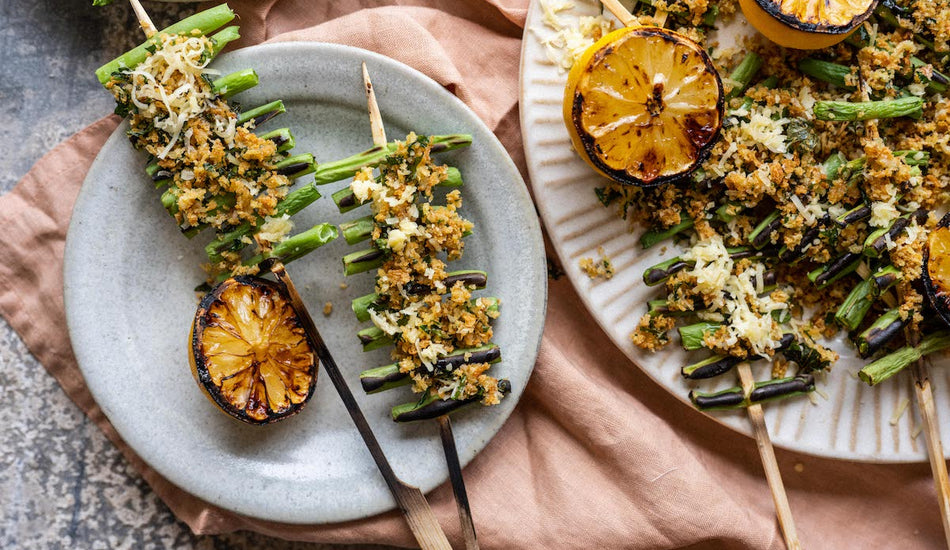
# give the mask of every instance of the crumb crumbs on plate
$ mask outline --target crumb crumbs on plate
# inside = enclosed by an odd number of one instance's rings
[[[579,266],[587,275],[591,279],[601,278],[608,280],[612,278],[614,274],[614,269],[610,258],[606,255],[603,247],[598,247],[597,252],[599,259],[595,260],[589,257],[580,258]]]

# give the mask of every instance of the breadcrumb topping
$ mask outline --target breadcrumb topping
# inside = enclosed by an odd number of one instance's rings
[[[433,188],[447,178],[447,168],[433,162],[427,137],[410,134],[380,166],[377,178],[369,168],[357,173],[350,187],[360,200],[371,200],[375,224],[372,235],[377,247],[388,252],[388,258],[377,271],[376,286],[377,299],[369,308],[370,317],[375,325],[394,340],[392,356],[403,372],[412,376],[414,392],[436,394],[439,398],[464,400],[477,397],[486,405],[497,404],[502,397],[497,380],[486,373],[489,363],[468,363],[447,370],[438,366],[438,359],[459,350],[478,347],[489,343],[493,335],[491,320],[498,317],[498,299],[473,298],[471,290],[461,280],[446,286],[446,262],[460,258],[464,249],[463,237],[472,230],[472,223],[462,218],[458,211],[462,204],[461,194],[457,189],[446,194],[444,207],[433,205]]]

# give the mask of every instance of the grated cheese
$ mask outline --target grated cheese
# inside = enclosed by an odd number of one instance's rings
[[[558,68],[560,72],[567,72],[591,45],[599,39],[613,30],[613,21],[603,16],[582,16],[571,22],[566,22],[557,14],[575,8],[574,2],[567,0],[540,0],[539,4],[543,12],[542,20],[545,26],[554,33],[540,32],[536,29],[532,29],[545,49],[548,60]]]
[[[381,312],[370,308],[368,312],[374,325],[390,336],[394,335],[400,331],[400,327],[396,323],[391,312]]]
[[[740,123],[740,131],[743,136],[755,143],[762,145],[770,151],[779,154],[787,152],[786,138],[783,126],[789,122],[789,118],[772,119],[773,111],[769,108],[752,110],[748,121]]]
[[[890,232],[885,232],[883,236],[886,247],[889,250],[893,250],[897,245],[890,236]]]
[[[370,199],[375,191],[378,191],[380,186],[373,180],[372,169],[368,167],[364,167],[355,175],[350,187],[355,196],[359,201],[364,202]]]
[[[889,201],[874,201],[871,205],[871,216],[868,222],[870,226],[880,228],[888,226],[901,215],[896,206],[896,197],[892,197]]]
[[[391,229],[388,233],[387,242],[387,246],[396,253],[402,252],[408,239],[406,233],[399,229]]]
[[[210,59],[205,53],[211,46],[207,37],[195,36],[186,38],[175,35],[162,35],[160,47],[142,63],[129,73],[133,76],[131,99],[134,105],[143,111],[165,114],[154,118],[155,127],[167,133],[171,138],[164,148],[156,155],[160,158],[166,158],[181,137],[182,130],[189,120],[202,114],[208,101],[214,99],[215,93],[201,81],[204,74],[218,73],[205,68]],[[229,127],[226,121],[223,130],[215,132],[224,137],[230,137],[233,145],[234,123],[232,119]],[[219,119],[215,122],[217,131],[217,124],[224,122]]]
[[[771,180],[767,166],[762,166],[756,170],[753,174],[758,180],[766,192],[772,192],[774,189],[774,184]]]
[[[807,86],[803,86],[799,92],[798,99],[803,109],[804,109],[806,118],[810,120],[814,118],[813,111],[813,107],[817,100],[811,92],[811,89]]]
[[[790,196],[790,201],[796,208],[806,221],[810,221],[808,218],[809,214],[801,200],[798,196],[794,194]],[[812,218],[811,222],[812,224],[814,220]]]
[[[907,86],[908,91],[915,96],[922,97],[927,94],[926,90],[927,86],[922,83],[912,83]]]
[[[725,175],[727,171],[726,164],[734,153],[735,154],[738,150],[738,144],[734,141],[729,143],[729,145],[725,152],[722,154],[719,160],[715,165],[711,165],[711,172],[715,174],[716,176],[721,177]]]
[[[924,228],[920,226],[916,223],[916,219],[912,218],[910,223],[905,230],[907,237],[906,243],[912,243],[916,241],[923,236],[926,232]]]
[[[713,235],[710,239],[700,241],[682,255],[684,260],[694,262],[694,267],[687,273],[696,279],[695,287],[703,294],[712,298],[712,309],[718,311],[725,325],[727,334],[721,344],[727,347],[733,346],[744,340],[755,354],[766,355],[778,345],[778,331],[771,316],[771,311],[786,309],[788,304],[774,301],[770,296],[759,296],[764,290],[764,273],[761,263],[750,267],[737,274],[733,273],[734,263],[720,235]]]
[[[762,263],[757,263],[755,267],[755,285],[757,294],[762,294],[764,291],[764,267]]]
[[[433,366],[440,356],[448,355],[449,351],[443,344],[431,343],[426,347],[421,349],[418,342],[416,342],[419,357],[423,364],[431,371]]]
[[[711,239],[699,242],[688,251],[682,255],[683,260],[696,262],[690,274],[696,277],[696,287],[702,294],[714,294],[722,291],[733,268],[733,262],[720,235],[714,235]]]
[[[804,214],[807,224],[811,226],[818,222],[817,221],[825,215],[826,211],[822,204],[813,199],[809,204],[805,206],[805,214]]]
[[[293,222],[288,214],[277,217],[266,216],[258,234],[261,240],[271,243],[277,243],[285,240],[292,230],[294,226]]]

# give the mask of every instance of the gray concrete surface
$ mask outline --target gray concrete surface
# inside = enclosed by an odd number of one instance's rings
[[[244,532],[218,536],[196,536],[170,512],[104,436],[67,397],[4,320],[0,319],[0,549],[65,548],[89,549],[142,548],[246,549],[251,548],[333,550],[382,548],[366,546],[338,546],[289,542]],[[93,69],[140,41],[131,11],[123,0],[108,8],[93,8],[90,0],[1,0],[0,5],[0,51],[5,52],[0,67],[0,119],[5,130],[0,135],[0,195],[10,190],[40,157],[65,138],[112,111],[112,102],[93,76]],[[144,3],[159,28],[195,11],[195,4]]]

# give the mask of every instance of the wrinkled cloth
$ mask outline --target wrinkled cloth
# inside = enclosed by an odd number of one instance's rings
[[[631,363],[596,325],[567,279],[551,280],[545,331],[534,374],[513,414],[493,440],[464,471],[481,547],[488,549],[687,548],[720,549],[784,547],[754,442],[682,404]],[[105,432],[176,516],[201,535],[245,529],[294,540],[414,546],[414,539],[397,511],[341,524],[312,526],[284,525],[240,516],[200,500],[169,483],[148,466],[119,437],[86,388],[65,334],[62,268],[65,237],[74,201],[91,161],[120,120],[110,115],[83,130],[45,155],[11,192],[0,198],[0,312],[73,401]],[[237,47],[268,41],[307,40],[343,43],[379,52],[424,72],[461,98],[494,130],[525,174],[517,107],[519,54],[528,0],[403,0],[387,6],[370,0],[324,2],[239,0],[230,3],[238,13],[243,37]],[[806,548],[941,548],[944,542],[929,465],[872,465],[822,459],[778,449],[777,454],[802,542]],[[451,489],[446,483],[427,496],[455,547],[462,545]]]

